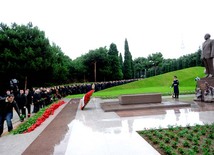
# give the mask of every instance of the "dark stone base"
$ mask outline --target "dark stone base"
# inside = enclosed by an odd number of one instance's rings
[[[197,84],[200,89],[203,90],[205,89],[205,83],[207,82],[210,86],[214,87],[214,77],[210,77],[212,78],[203,78],[197,81]]]

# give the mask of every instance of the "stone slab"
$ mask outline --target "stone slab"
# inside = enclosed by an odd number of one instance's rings
[[[162,102],[162,98],[160,93],[157,93],[153,94],[141,94],[127,95],[123,95],[119,96],[119,97],[120,104],[124,104],[122,105],[129,104],[141,104],[156,103],[160,103]]]
[[[125,105],[121,105],[120,102],[103,102],[105,103],[101,103],[101,107],[105,112],[116,111],[131,110],[135,110],[152,109],[168,108],[181,107],[190,107],[191,105],[191,103],[178,102],[174,103],[170,102],[154,103],[148,104],[137,104]]]

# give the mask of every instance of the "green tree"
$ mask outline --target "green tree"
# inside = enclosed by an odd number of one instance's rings
[[[124,75],[123,74],[123,58],[121,52],[119,55],[119,62],[121,75],[121,76],[123,80]]]
[[[202,66],[203,64],[202,65],[201,55],[202,51],[200,47],[199,47],[198,51],[196,53],[196,66]]]
[[[159,51],[158,53],[154,53],[149,55],[147,59],[148,59],[149,63],[151,68],[154,68],[151,70],[154,70],[154,75],[157,75],[157,70],[160,66],[161,68],[162,63],[164,59],[163,60],[163,56]]]
[[[143,57],[139,57],[137,58],[133,61],[135,73],[135,77],[139,78],[142,77],[146,77],[146,73],[147,65],[148,60],[145,58]]]
[[[123,71],[124,79],[129,79],[133,78],[133,65],[132,56],[129,50],[129,47],[127,39],[125,39],[125,51],[124,56]]]
[[[63,83],[67,81],[69,76],[69,69],[71,65],[71,59],[63,54],[60,48],[55,45],[51,46],[48,39],[45,37],[45,33],[37,28],[39,27],[33,27],[32,23],[28,23],[27,25],[18,25],[14,22],[10,27],[5,24],[1,23],[0,26],[0,70],[1,70],[0,74],[1,78],[7,81],[12,78],[16,78],[20,81],[20,85],[23,89],[25,79],[27,76],[29,86],[43,86],[51,84],[52,82],[59,83]]]
[[[85,60],[84,61],[84,56],[80,56],[82,57],[79,57],[72,61],[73,70],[72,71],[70,74],[73,76],[71,76],[73,79],[73,81],[79,82],[83,82],[81,81],[85,82],[87,81],[86,79],[87,67],[86,67],[84,62]]]
[[[60,47],[54,44],[51,46],[51,50],[52,54],[49,58],[49,59],[51,62],[50,70],[51,70],[52,79],[54,83],[63,84],[63,83],[72,81],[73,80],[69,78],[71,66],[72,66],[72,62],[71,59],[62,52]]]
[[[118,52],[116,44],[112,43],[110,46],[108,54],[109,64],[110,71],[111,73],[110,72],[111,76],[111,80],[118,80],[122,79],[122,72],[119,61]]]
[[[84,64],[87,68],[87,73],[86,77],[88,80],[89,81],[93,81],[95,82],[100,81],[104,81],[110,77],[110,70],[108,56],[108,49],[107,51],[106,47],[100,47],[99,49],[91,50],[85,55],[84,56]]]
[[[45,33],[37,28],[32,26],[32,23],[28,23],[27,25],[17,25],[16,23],[12,23],[11,28],[5,26],[4,24],[1,24],[2,28],[0,34],[0,42],[5,43],[0,45],[1,57],[2,63],[6,64],[1,68],[5,71],[7,78],[11,78],[15,77],[21,79],[20,81],[25,81],[23,80],[27,75],[33,82],[38,83],[35,81],[44,81],[48,76],[45,77],[43,76],[49,73],[49,69],[51,64],[48,59],[51,55],[50,50],[49,40],[45,38]],[[16,73],[16,75],[13,74]]]

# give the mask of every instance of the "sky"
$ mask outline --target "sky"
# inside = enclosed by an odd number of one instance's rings
[[[89,52],[89,50],[94,50],[106,46],[108,50],[111,43],[116,44],[119,52],[124,56],[124,47],[125,39],[127,39],[130,51],[132,55],[133,59],[140,57],[146,57],[150,54],[161,52],[164,58],[178,58],[181,56],[193,53],[197,51],[204,41],[204,35],[207,33],[211,34],[211,39],[214,38],[214,27],[213,8],[214,4],[213,0],[0,0],[1,7],[0,12],[0,22],[7,24],[9,26],[13,23],[28,25],[27,23],[32,22],[33,26],[37,26],[40,30],[45,32],[45,36],[49,39],[50,43],[54,43],[59,46],[64,54],[74,59]]]

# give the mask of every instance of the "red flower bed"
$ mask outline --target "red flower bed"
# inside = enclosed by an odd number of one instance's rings
[[[24,133],[28,133],[32,131],[39,126],[51,115],[53,115],[55,110],[60,106],[66,102],[61,100],[59,101],[58,102],[53,104],[47,109],[45,111],[42,116],[38,118],[36,122],[25,131]]]

